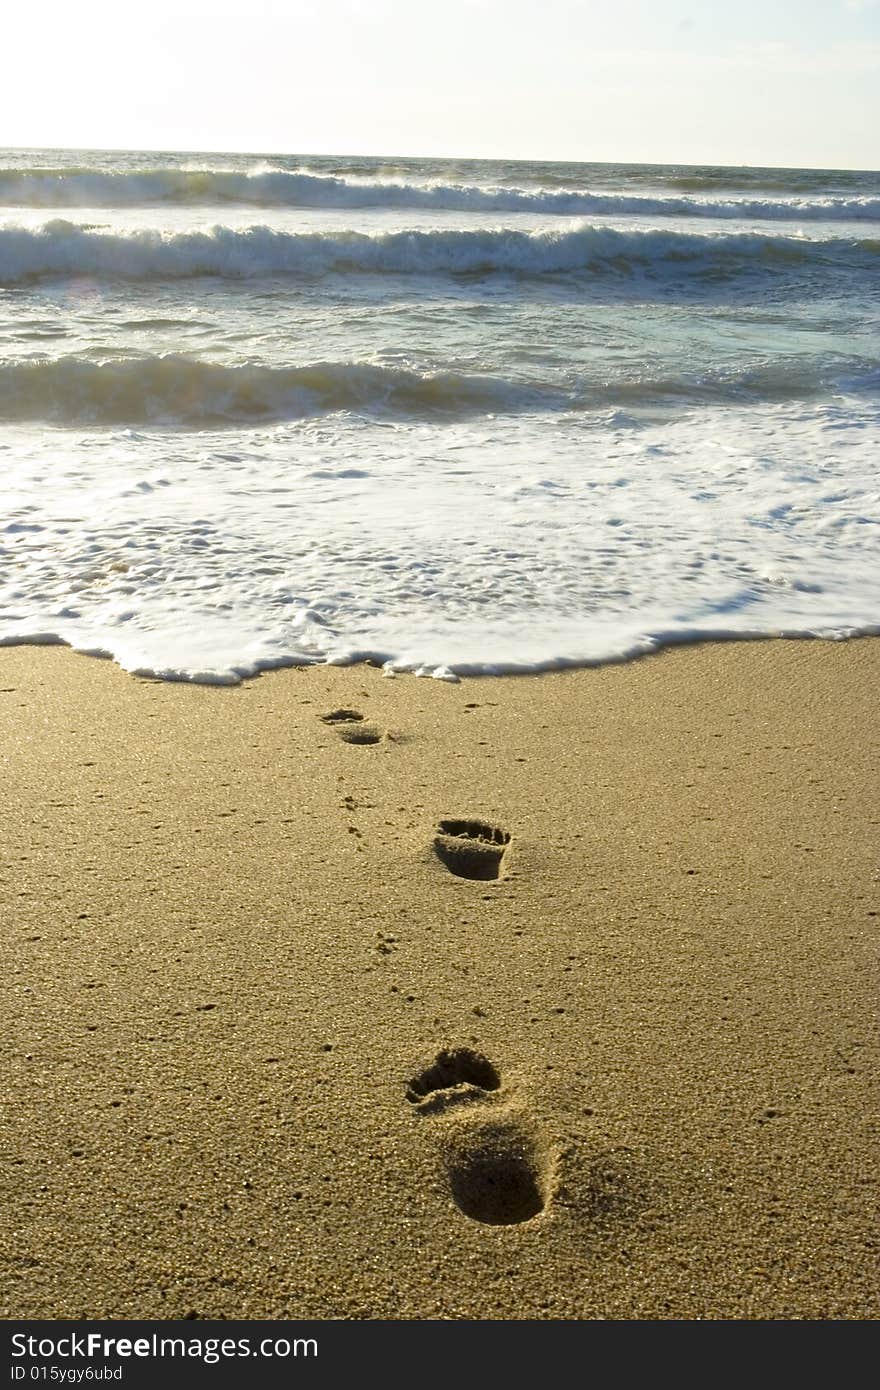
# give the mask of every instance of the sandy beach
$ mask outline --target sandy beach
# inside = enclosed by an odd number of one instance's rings
[[[144,680],[61,647],[0,651],[3,997],[0,1284],[3,1318],[869,1318],[878,1317],[876,1075],[880,640],[737,643],[674,650],[625,666],[450,684],[359,667],[284,670],[230,689]]]

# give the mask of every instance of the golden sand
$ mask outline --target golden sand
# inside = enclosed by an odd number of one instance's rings
[[[876,1071],[880,641],[736,644],[678,650],[626,666],[534,677],[446,683],[387,677],[369,667],[283,671],[230,690],[144,681],[64,649],[0,651],[0,749],[2,753],[3,1129],[0,1145],[0,1315],[7,1317],[877,1318]]]

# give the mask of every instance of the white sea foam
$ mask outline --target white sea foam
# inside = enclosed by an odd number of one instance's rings
[[[62,219],[38,227],[0,227],[0,284],[13,284],[42,277],[78,275],[140,279],[170,279],[209,276],[245,278],[285,275],[320,275],[329,273],[466,274],[508,272],[532,275],[581,272],[618,277],[637,274],[783,274],[798,266],[877,268],[880,264],[880,239],[835,237],[826,240],[750,233],[704,234],[657,230],[623,231],[581,223],[561,231],[471,230],[458,229],[379,233],[290,233],[262,226],[231,230],[219,224],[209,231],[167,233],[151,228],[119,234],[81,227]]]
[[[568,419],[526,417],[451,425],[399,424],[376,439],[375,426],[354,420],[284,426],[238,434],[69,433],[9,434],[0,462],[5,483],[0,541],[0,641],[63,640],[81,650],[107,652],[127,668],[175,678],[228,682],[276,665],[373,657],[400,669],[460,673],[536,669],[625,658],[670,643],[706,638],[809,634],[835,637],[880,630],[880,501],[875,464],[879,432],[876,408],[843,401],[807,409],[782,406],[700,411],[663,427],[635,428],[618,414],[590,430]]]
[[[206,205],[242,204],[267,207],[352,209],[385,208],[463,212],[525,213],[552,216],[621,216],[805,221],[880,220],[880,198],[869,196],[790,196],[785,198],[664,196],[555,187],[550,189],[486,186],[438,181],[389,181],[376,178],[351,178],[259,166],[251,171],[176,167],[107,172],[79,169],[0,169],[0,205],[43,208],[98,207],[131,207],[145,204]]]

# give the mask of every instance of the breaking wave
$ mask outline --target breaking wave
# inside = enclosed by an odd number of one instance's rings
[[[233,204],[263,207],[346,209],[395,208],[466,212],[528,213],[535,215],[691,217],[749,220],[880,220],[880,198],[866,196],[751,198],[635,195],[570,188],[487,187],[463,183],[417,183],[350,178],[296,171],[258,169],[252,172],[167,168],[106,172],[90,169],[0,169],[0,205],[45,208],[116,207],[163,204],[203,206]],[[711,188],[711,183],[682,180],[682,192]]]
[[[119,235],[57,219],[38,228],[0,227],[0,283],[10,284],[44,277],[88,276],[130,279],[173,279],[201,276],[245,278],[294,274],[315,276],[334,272],[460,274],[507,272],[531,275],[562,273],[680,275],[684,273],[730,275],[783,270],[793,266],[875,267],[880,253],[880,238],[837,238],[824,240],[745,233],[706,235],[658,230],[622,231],[585,224],[564,231],[464,230],[409,231],[371,235],[363,233],[289,233],[258,225],[241,230],[218,226],[203,232],[164,233],[150,228]]]
[[[356,363],[319,363],[285,369],[258,365],[231,366],[171,355],[94,362],[76,357],[0,364],[0,418],[20,420],[40,419],[62,424],[136,425],[150,422],[194,426],[255,423],[302,418],[341,411],[384,412],[402,415],[462,414],[541,404],[541,392],[493,378],[446,372],[424,374],[402,368]]]
[[[855,394],[876,393],[880,387],[880,366],[834,363],[825,368],[797,361],[769,361],[739,372],[733,370],[605,381],[521,381],[447,371],[429,373],[368,363],[324,362],[280,368],[255,364],[233,366],[174,355],[95,361],[76,357],[0,362],[0,419],[42,421],[58,425],[135,426],[152,424],[194,428],[255,425],[343,412],[413,418],[561,411],[600,411],[615,407],[636,408],[675,402],[723,404],[804,399],[832,390]]]

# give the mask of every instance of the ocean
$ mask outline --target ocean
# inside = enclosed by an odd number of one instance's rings
[[[231,683],[274,666],[363,660],[448,680],[466,674],[525,672],[629,659],[673,643],[742,637],[841,637],[880,632],[880,174],[843,171],[6,149],[0,158],[0,643],[59,642],[162,678]]]

